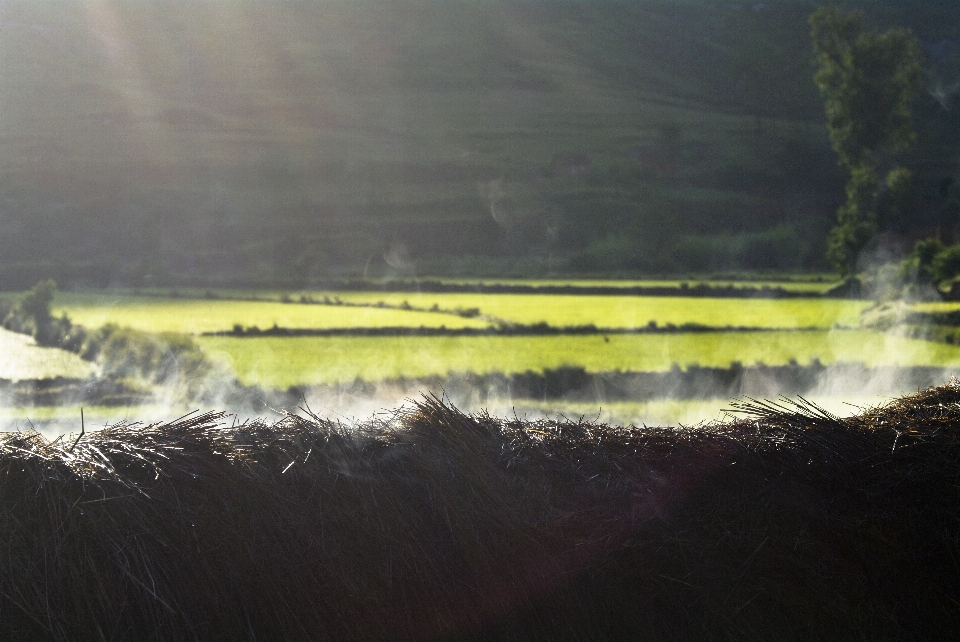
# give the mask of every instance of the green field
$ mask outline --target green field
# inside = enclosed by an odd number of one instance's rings
[[[860,311],[868,306],[868,302],[831,299],[753,299],[669,297],[552,295],[502,294],[423,294],[345,293],[340,295],[344,301],[369,302],[383,301],[394,304],[406,301],[417,307],[427,307],[436,304],[443,308],[479,308],[483,314],[518,323],[530,324],[543,321],[556,326],[567,326],[593,324],[598,327],[633,328],[645,326],[652,320],[659,325],[693,323],[716,327],[735,326],[773,328],[819,327],[828,328],[836,324],[854,326],[858,324]]]
[[[736,326],[776,328],[855,326],[867,302],[830,299],[715,299],[711,298],[500,294],[331,293],[310,293],[315,298],[339,296],[343,301],[368,304],[385,303],[396,307],[406,303],[423,310],[435,305],[444,310],[478,308],[482,314],[516,323],[530,324],[544,322],[554,326],[594,325],[598,327],[625,328],[644,327],[652,320],[659,325],[693,323],[715,327]],[[54,308],[56,314],[67,313],[73,321],[91,327],[112,323],[147,331],[171,331],[195,334],[229,330],[236,324],[266,328],[276,325],[292,328],[361,328],[395,326],[410,327],[483,327],[489,324],[480,318],[468,319],[456,315],[365,307],[289,304],[279,302],[190,299],[97,294],[62,294],[57,297]]]
[[[784,329],[780,331],[567,336],[401,337],[198,337],[201,347],[213,358],[227,364],[244,384],[284,389],[288,386],[438,376],[463,372],[507,374],[579,365],[590,372],[625,371],[664,371],[674,366],[728,367],[732,363],[777,365],[791,362],[861,362],[867,365],[960,365],[960,347],[852,329],[868,302],[827,299],[727,299],[715,298],[496,294],[360,293],[310,293],[316,300],[328,296],[359,304],[399,306],[405,303],[424,309],[436,306],[443,310],[475,308],[492,318],[527,324],[545,322],[554,326],[593,325],[612,328],[638,328],[654,321],[660,326],[692,323],[715,327],[738,326]],[[152,332],[171,331],[195,334],[232,329],[233,325],[288,328],[485,327],[491,318],[463,318],[455,314],[345,305],[310,305],[272,301],[156,297],[111,293],[64,293],[57,296],[53,310],[93,329],[108,322]],[[258,292],[249,295],[278,298],[278,293]],[[787,331],[796,328],[820,328],[816,330]]]
[[[489,373],[512,373],[582,365],[588,372],[621,371],[665,371],[675,364],[726,367],[733,363],[778,365],[794,360],[804,365],[817,358],[825,364],[836,362],[862,362],[868,365],[927,365],[960,366],[960,347],[855,330],[838,331],[612,335],[607,342],[603,336],[496,337],[339,337],[261,338],[203,337],[198,340],[211,356],[226,361],[244,383],[279,388],[300,385],[343,382],[358,378],[369,381],[400,377],[418,378],[458,372]]]
[[[960,309],[960,302],[945,301],[941,302],[925,302],[912,304],[910,307],[916,311],[925,312],[937,313],[952,312]]]
[[[72,321],[93,328],[112,323],[150,332],[179,332],[193,334],[230,330],[236,323],[245,327],[256,326],[264,330],[275,325],[290,328],[361,328],[398,326],[407,327],[484,327],[489,324],[477,319],[469,319],[450,314],[443,314],[363,307],[290,304],[275,302],[163,298],[129,296],[79,294],[61,294],[53,305],[56,316],[66,312]]]
[[[197,336],[197,341],[210,358],[227,366],[243,384],[272,388],[400,379],[442,378],[451,373],[506,374],[579,366],[590,372],[637,371],[662,372],[678,366],[728,367],[733,363],[762,364],[860,362],[866,365],[931,365],[960,368],[960,347],[836,326],[855,327],[867,302],[820,299],[740,299],[663,297],[493,294],[337,293],[312,292],[315,300],[328,296],[359,304],[399,306],[405,302],[418,308],[479,308],[482,314],[518,323],[545,322],[555,326],[593,324],[599,327],[619,328],[694,323],[705,325],[781,328],[785,331],[621,334],[574,336],[382,337],[265,337]],[[111,292],[60,293],[52,308],[91,329],[110,322],[150,332],[174,331],[192,334],[242,327],[338,328],[409,327],[485,327],[492,318],[465,318],[452,314],[387,308],[280,303],[280,291],[232,291],[233,295],[262,300],[228,300],[228,291],[216,291],[217,299],[201,298],[202,292],[182,291],[193,298]],[[640,402],[619,401],[598,403],[489,398],[457,400],[464,410],[509,414],[514,411],[530,417],[585,416],[612,423],[688,424],[718,418],[727,401],[664,400]],[[27,336],[0,332],[0,378],[87,377],[95,367],[66,352],[34,346]],[[324,416],[364,418],[381,409],[402,404],[416,386],[381,386],[374,398],[310,397]],[[51,435],[75,431],[78,408],[7,408],[0,412],[0,430],[35,426]],[[88,427],[126,419],[162,420],[194,408],[145,405],[127,409],[95,408],[88,411]],[[844,399],[817,399],[837,413],[849,410]],[[958,307],[954,304],[920,304],[919,309],[941,311]],[[882,402],[878,396],[851,399],[862,406]]]

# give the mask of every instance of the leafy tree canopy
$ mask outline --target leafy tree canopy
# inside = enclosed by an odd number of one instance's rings
[[[910,111],[910,104],[921,76],[919,43],[911,31],[899,27],[883,32],[863,30],[864,13],[859,10],[844,14],[835,6],[818,8],[809,18],[818,68],[814,79],[824,98],[830,137],[842,165],[850,168],[867,163],[876,163],[880,155],[893,153],[912,144],[915,138]]]
[[[824,99],[830,138],[841,165],[851,173],[846,187],[847,199],[838,211],[838,222],[829,235],[827,259],[844,274],[851,270],[859,253],[878,231],[878,211],[882,210],[893,219],[899,215],[909,194],[912,172],[895,166],[884,178],[879,169],[884,158],[912,144],[915,140],[910,109],[910,105],[921,76],[919,43],[910,30],[896,28],[883,32],[863,30],[864,15],[860,10],[844,14],[834,6],[818,8],[809,19],[818,69],[814,78]]]
[[[51,318],[51,312],[50,307],[57,291],[57,284],[52,280],[49,279],[38,283],[30,290],[23,295],[19,302],[20,308],[27,317],[31,318],[36,322],[38,326],[49,322]]]

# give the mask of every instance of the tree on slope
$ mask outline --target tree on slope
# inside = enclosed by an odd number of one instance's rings
[[[909,188],[911,174],[906,168],[894,167],[881,179],[881,168],[890,164],[890,156],[914,143],[910,104],[921,76],[919,42],[909,30],[896,28],[884,32],[863,30],[864,14],[860,11],[844,13],[834,6],[817,9],[809,19],[818,69],[814,79],[824,99],[830,140],[841,165],[851,173],[846,187],[847,199],[838,211],[838,224],[831,230],[827,255],[829,261],[844,274],[853,268],[857,255],[878,231],[878,209],[901,210]]]
[[[51,305],[57,291],[57,285],[53,280],[49,279],[38,283],[30,290],[23,295],[19,302],[19,306],[24,316],[33,320],[38,327],[49,324],[52,320]]]

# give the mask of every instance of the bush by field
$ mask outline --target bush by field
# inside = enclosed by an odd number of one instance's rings
[[[80,324],[73,323],[65,311],[58,319],[51,314],[51,307],[57,288],[52,279],[40,283],[20,297],[16,303],[8,306],[8,311],[3,320],[4,327],[17,333],[32,335],[39,345],[78,354],[84,360],[98,363],[102,375],[112,379],[134,378],[149,382],[166,384],[199,380],[211,372],[212,366],[199,347],[189,335],[177,333],[149,333],[109,323],[93,331]]]
[[[114,378],[137,378],[156,383],[171,383],[178,380],[200,379],[211,371],[211,365],[195,341],[189,335],[174,333],[148,333],[109,324],[87,334],[80,351],[82,358],[100,363],[103,376]]]

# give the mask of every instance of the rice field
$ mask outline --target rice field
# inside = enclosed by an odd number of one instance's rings
[[[290,328],[364,328],[397,326],[404,327],[436,327],[445,326],[449,328],[484,327],[489,324],[481,320],[465,318],[456,315],[365,307],[314,305],[259,301],[188,299],[109,295],[65,294],[57,297],[53,307],[56,316],[65,313],[75,322],[93,328],[112,323],[148,332],[177,332],[191,334],[229,330],[236,324],[246,327],[256,326],[264,330],[275,325]]]
[[[648,325],[651,321],[659,325],[694,323],[713,327],[736,326],[768,328],[855,326],[868,302],[827,299],[736,299],[673,297],[428,293],[320,293],[310,293],[316,299],[336,296],[346,302],[369,304],[385,303],[395,308],[380,308],[216,299],[182,299],[120,295],[60,294],[54,304],[56,314],[66,313],[76,322],[91,327],[112,323],[152,332],[173,331],[193,334],[230,330],[236,323],[243,326],[304,328],[439,327],[458,328],[487,326],[488,322],[478,318],[464,318],[456,315],[394,309],[406,303],[417,308],[428,309],[435,305],[444,310],[478,308],[482,315],[521,324],[547,323],[556,326],[592,325],[613,328],[634,328]]]
[[[867,302],[826,299],[738,299],[716,298],[446,293],[310,292],[314,299],[338,297],[345,302],[373,306],[382,301],[387,307],[308,305],[270,300],[232,300],[224,298],[177,298],[100,292],[59,294],[54,304],[54,314],[67,313],[73,321],[95,328],[110,322],[150,332],[178,332],[196,335],[241,327],[334,328],[416,327],[483,328],[496,319],[525,324],[545,322],[553,326],[593,325],[603,328],[629,328],[691,324],[718,327],[734,326],[778,329],[783,331],[568,336],[396,337],[197,337],[201,346],[214,359],[226,364],[243,384],[275,388],[403,378],[442,377],[451,373],[513,373],[578,366],[590,372],[629,371],[664,371],[676,366],[728,367],[732,363],[763,364],[859,362],[868,365],[919,365],[960,366],[960,347],[854,329]],[[45,373],[90,372],[90,366],[67,354],[61,366],[54,364]],[[477,308],[483,316],[469,319],[456,314],[396,309],[406,303],[415,308],[448,310]],[[277,292],[246,292],[246,296],[279,297]],[[14,367],[8,357],[2,366]]]
[[[149,332],[179,332],[195,335],[241,327],[336,328],[414,327],[482,328],[497,319],[526,324],[545,322],[554,326],[592,325],[613,328],[694,324],[717,327],[733,326],[784,329],[780,331],[569,336],[389,337],[196,337],[211,358],[227,366],[243,384],[277,389],[386,379],[442,377],[452,373],[504,374],[579,366],[590,372],[631,371],[665,371],[678,366],[728,367],[731,363],[762,364],[860,362],[866,365],[935,365],[960,368],[960,347],[854,329],[867,302],[826,299],[772,299],[441,293],[308,292],[315,300],[338,297],[345,302],[374,306],[381,301],[389,308],[280,303],[281,292],[220,292],[217,299],[204,298],[202,292],[189,292],[192,298],[110,292],[60,293],[53,310],[93,329],[109,322]],[[530,417],[585,416],[616,424],[691,424],[721,416],[726,399],[590,403],[490,398],[482,406],[495,414],[519,413]],[[86,377],[94,367],[69,353],[35,346],[27,336],[0,332],[0,378]],[[34,426],[52,435],[75,431],[78,408],[4,408],[0,413],[0,431]],[[87,408],[88,426],[126,419],[159,420],[194,408],[137,406],[130,408]],[[410,391],[386,400],[388,386],[374,399],[332,398],[322,414],[367,416],[385,406],[401,404]],[[464,318],[455,314],[396,309],[405,302],[416,308],[479,309],[482,317]],[[848,399],[817,399],[840,413]],[[956,309],[957,304],[923,304],[917,307],[932,310]],[[261,299],[231,301],[229,294]],[[464,398],[464,410],[480,411]],[[883,400],[869,396],[864,406]]]
[[[960,310],[960,302],[954,301],[940,301],[936,302],[924,302],[912,304],[911,308],[920,312],[938,313],[949,312]]]
[[[442,376],[452,372],[512,373],[582,365],[588,372],[623,371],[665,371],[674,366],[728,367],[731,363],[779,365],[795,360],[804,365],[817,358],[823,363],[862,362],[868,365],[932,365],[960,367],[960,347],[858,330],[836,330],[832,331],[654,334],[597,336],[477,337],[267,337],[252,339],[225,337],[200,337],[199,342],[210,355],[227,363],[243,383],[284,389],[294,385],[327,384],[356,380],[376,381],[389,378]]]
[[[868,302],[831,299],[739,299],[717,298],[568,295],[486,294],[414,294],[350,293],[341,295],[344,301],[367,302],[383,301],[396,305],[406,301],[417,307],[429,307],[435,304],[442,308],[479,308],[482,314],[524,324],[543,322],[558,326],[568,326],[593,324],[599,327],[624,328],[642,327],[652,321],[660,325],[693,323],[711,326],[739,326],[764,328],[831,327],[835,325],[855,326],[858,322],[860,311],[867,307]]]

